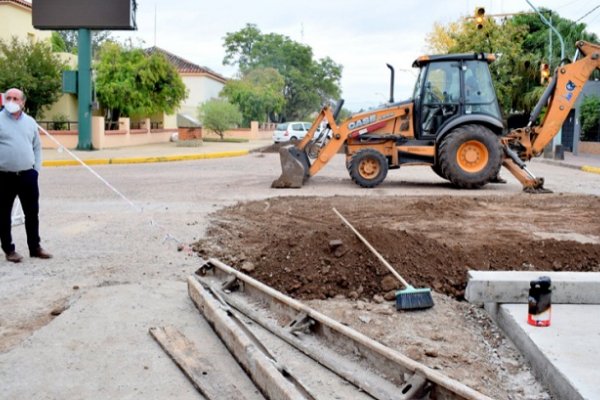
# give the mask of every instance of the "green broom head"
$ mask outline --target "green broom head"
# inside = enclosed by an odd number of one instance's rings
[[[396,310],[411,310],[431,308],[434,304],[431,291],[429,288],[415,288],[409,285],[407,288],[396,292]]]

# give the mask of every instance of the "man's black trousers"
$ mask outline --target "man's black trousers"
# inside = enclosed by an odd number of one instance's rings
[[[34,169],[17,172],[4,172],[0,171],[0,237],[2,249],[7,254],[16,250],[12,241],[11,228],[12,220],[11,215],[14,202],[18,195],[25,217],[25,226],[27,237],[27,241],[30,252],[35,250],[40,246],[39,227],[39,201],[38,172]]]

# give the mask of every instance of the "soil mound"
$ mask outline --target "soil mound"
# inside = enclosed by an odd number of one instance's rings
[[[394,290],[402,287],[377,259],[339,219],[331,210],[335,206],[405,279],[417,287],[426,287],[462,300],[469,270],[600,271],[600,197],[560,195],[522,195],[511,197],[457,198],[408,197],[368,198],[337,197],[323,198],[301,197],[277,198],[240,204],[219,211],[212,215],[212,225],[204,239],[193,245],[201,257],[215,257],[294,297],[304,299],[323,299],[342,295],[349,298],[370,298],[377,294],[393,298]]]

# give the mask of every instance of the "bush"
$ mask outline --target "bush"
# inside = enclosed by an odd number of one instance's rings
[[[225,131],[233,128],[239,125],[242,121],[242,115],[238,107],[223,99],[212,99],[199,106],[198,111],[198,119],[202,122],[203,128],[215,133],[223,140]]]
[[[581,108],[581,140],[586,141],[600,141],[600,96],[587,96],[582,103]]]
[[[57,114],[52,117],[51,129],[54,130],[66,130],[68,125],[68,123],[67,125],[68,120],[67,116],[63,114]]]

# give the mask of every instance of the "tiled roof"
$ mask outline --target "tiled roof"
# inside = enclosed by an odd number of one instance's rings
[[[0,4],[5,3],[13,3],[29,8],[33,7],[32,6],[31,2],[23,0],[0,0]]]
[[[206,74],[219,81],[225,83],[228,79],[206,67],[200,66],[182,58],[171,53],[165,50],[155,46],[149,48],[145,49],[146,54],[151,54],[158,53],[164,55],[171,64],[175,66],[177,70],[181,73],[202,73]]]

